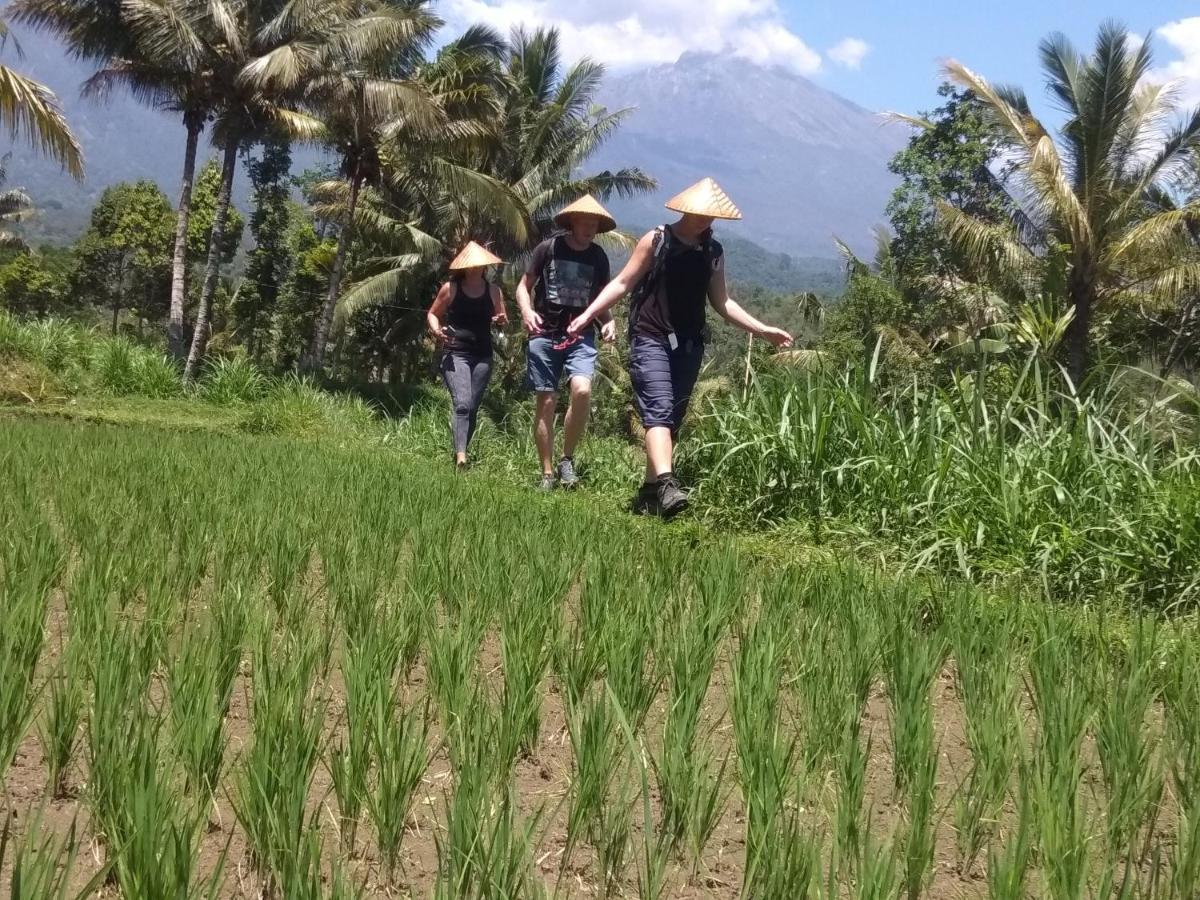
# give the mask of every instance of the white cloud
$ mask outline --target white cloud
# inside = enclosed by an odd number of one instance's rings
[[[478,21],[506,31],[517,25],[558,27],[567,59],[587,56],[618,68],[672,62],[686,51],[726,52],[765,65],[779,64],[809,76],[821,69],[822,57],[784,24],[778,0],[710,0],[705,4],[690,0],[659,0],[651,5],[637,0],[611,0],[606,4],[577,0],[447,0],[444,9],[454,28]]]
[[[1172,82],[1176,85],[1185,104],[1190,105],[1200,104],[1200,16],[1174,21],[1158,29],[1157,34],[1173,51],[1171,55],[1181,57],[1169,61],[1166,65],[1155,70],[1151,79],[1161,82]]]
[[[860,69],[863,61],[871,49],[867,43],[859,38],[847,37],[827,50],[827,55],[832,61],[849,69],[856,70]]]

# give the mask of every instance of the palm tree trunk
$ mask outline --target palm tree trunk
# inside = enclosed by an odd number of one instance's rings
[[[221,260],[221,252],[230,203],[239,143],[236,137],[231,136],[227,141],[224,153],[223,165],[213,224],[209,239],[208,256],[191,347],[184,370],[184,382],[193,381],[200,362],[206,350],[209,331],[212,300],[215,294],[219,276]]]
[[[184,322],[186,289],[187,247],[194,178],[200,133],[203,127],[203,118],[190,113],[185,115],[187,138],[182,183],[177,215],[175,242],[172,269],[172,280],[168,327],[168,347],[172,358],[181,359],[184,355]]]
[[[1088,348],[1091,316],[1095,301],[1094,285],[1077,265],[1068,286],[1068,294],[1075,315],[1067,328],[1066,338],[1068,357],[1068,372],[1076,390],[1080,389],[1087,374],[1089,363]]]
[[[352,240],[354,218],[361,186],[361,176],[356,168],[351,184],[347,221],[339,236],[338,247],[331,273],[328,293],[315,328],[312,344],[304,368],[310,372],[316,372],[323,366],[328,339],[338,299],[346,259]]]

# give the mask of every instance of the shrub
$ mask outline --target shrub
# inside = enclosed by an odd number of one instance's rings
[[[714,403],[701,418],[698,437],[681,445],[681,470],[697,474],[697,502],[712,520],[760,526],[796,519],[807,523],[818,541],[832,534],[871,535],[892,546],[910,566],[959,571],[966,576],[1018,573],[1042,584],[1051,595],[1087,598],[1112,590],[1158,606],[1200,599],[1200,588],[1183,561],[1200,551],[1200,534],[1189,510],[1200,483],[1200,458],[1188,440],[1195,419],[1181,418],[1178,431],[1164,432],[1164,418],[1132,402],[1118,379],[1080,400],[1046,380],[1036,385],[1019,379],[1008,399],[995,402],[969,378],[942,390],[916,387],[884,394],[862,374],[784,373],[763,377],[743,403],[731,400]]]
[[[297,437],[364,438],[377,429],[375,412],[369,403],[357,397],[333,394],[321,390],[304,380],[289,377],[267,396],[252,405],[239,424],[240,430],[255,434],[287,435]]]
[[[171,361],[158,352],[137,346],[120,337],[97,340],[93,349],[91,364],[94,384],[100,391],[116,396],[140,396],[155,399],[163,399],[179,395],[182,390],[179,374]]]
[[[206,401],[223,406],[242,405],[259,401],[266,396],[270,388],[270,381],[253,363],[243,358],[222,357],[209,361],[199,388],[200,396]]]
[[[39,363],[6,354],[4,350],[0,349],[0,403],[19,404],[38,404],[66,399],[68,392],[58,377]]]

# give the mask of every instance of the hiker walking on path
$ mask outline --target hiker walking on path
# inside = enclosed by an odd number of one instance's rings
[[[633,503],[637,512],[656,512],[669,519],[687,507],[688,495],[673,472],[674,445],[700,371],[707,334],[705,310],[706,301],[727,322],[778,347],[790,346],[793,338],[787,332],[760,322],[728,296],[723,249],[713,236],[712,225],[716,219],[738,220],[742,214],[716,182],[708,177],[667,202],[666,207],[683,215],[676,223],[659,227],[642,237],[625,269],[607,286],[585,312],[568,325],[569,335],[581,335],[599,315],[606,313],[627,294],[631,295],[630,328],[630,372],[635,398],[645,430],[646,478]]]
[[[541,466],[540,491],[551,491],[556,483],[569,490],[578,484],[574,455],[590,417],[591,388],[598,356],[595,329],[590,324],[569,338],[566,330],[573,317],[580,315],[598,296],[610,277],[610,264],[604,249],[593,242],[596,236],[616,229],[616,222],[598,201],[589,195],[563,209],[553,220],[565,233],[547,239],[534,250],[528,269],[517,287],[516,298],[529,339],[527,347],[527,386],[536,393],[534,436]],[[556,405],[564,371],[568,379],[569,405],[564,424],[563,452],[555,470],[554,461]],[[611,343],[615,337],[615,328],[610,311],[598,315],[603,339]]]
[[[456,464],[460,472],[466,466],[468,447],[476,429],[478,411],[491,376],[493,355],[492,326],[506,324],[507,317],[500,288],[486,278],[487,267],[502,264],[500,259],[475,242],[471,242],[450,264],[450,279],[443,285],[427,314],[427,324],[430,335],[445,351],[439,367],[452,401],[451,426]]]

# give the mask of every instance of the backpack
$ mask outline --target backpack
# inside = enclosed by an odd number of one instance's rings
[[[629,334],[632,339],[644,303],[655,291],[665,268],[673,239],[668,226],[660,225],[655,230],[651,267],[631,292],[631,308],[629,324]],[[711,268],[716,257],[712,231],[709,230],[699,246],[705,254],[707,265]]]

